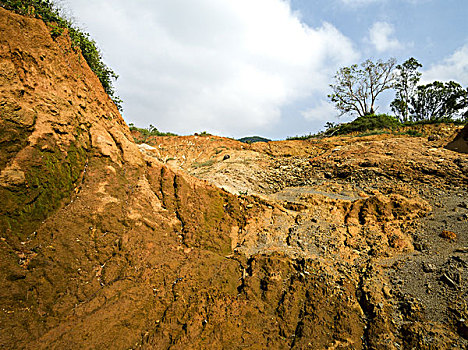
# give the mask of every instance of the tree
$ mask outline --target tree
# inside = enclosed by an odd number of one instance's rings
[[[418,86],[414,95],[411,99],[411,105],[409,109],[412,117],[415,121],[424,120],[439,121],[445,119],[451,119],[455,117],[459,117],[466,118],[468,111],[468,89],[464,89],[461,85],[453,81],[445,82],[435,81],[429,84]]]
[[[407,60],[401,65],[396,65],[396,70],[394,88],[396,91],[396,96],[390,105],[392,110],[402,123],[409,121],[410,116],[409,111],[409,105],[416,90],[416,86],[420,80],[421,74],[417,69],[423,67],[415,58],[412,57]]]
[[[378,95],[384,91],[393,87],[394,76],[393,72],[396,62],[395,58],[391,58],[385,62],[381,60],[374,62],[369,59],[358,65],[356,64],[349,67],[343,67],[335,74],[335,84],[330,85],[333,91],[328,97],[334,103],[336,108],[341,112],[340,116],[349,113],[355,113],[361,116],[374,114],[376,110],[375,105]]]

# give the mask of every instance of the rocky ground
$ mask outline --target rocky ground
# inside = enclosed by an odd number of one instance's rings
[[[247,144],[214,136],[156,137],[137,145],[131,132],[79,52],[72,48],[66,34],[52,37],[49,28],[39,19],[19,16],[0,9],[0,349],[460,349],[467,348],[467,309],[468,155],[444,149],[460,128],[451,125],[421,126],[422,138],[398,134]]]
[[[468,204],[467,200],[468,164],[466,155],[447,150],[442,147],[455,137],[461,128],[448,125],[420,127],[421,137],[388,134],[362,137],[352,136],[300,141],[284,141],[248,145],[214,136],[158,137],[148,139],[140,148],[148,155],[244,198],[250,195],[270,209],[253,219],[238,239],[235,251],[251,256],[280,252],[295,258],[311,259],[331,268],[335,278],[351,281],[357,289],[358,302],[364,313],[365,331],[362,337],[364,346],[372,348],[464,348],[467,344],[467,300]]]

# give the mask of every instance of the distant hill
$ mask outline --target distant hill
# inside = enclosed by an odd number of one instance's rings
[[[244,143],[248,143],[263,142],[268,142],[272,140],[258,136],[252,136],[250,137],[244,137],[237,140],[240,141]]]

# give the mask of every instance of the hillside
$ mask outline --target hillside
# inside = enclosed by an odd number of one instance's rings
[[[240,141],[244,143],[249,143],[264,142],[268,142],[272,140],[258,136],[251,136],[249,137],[244,137],[237,140]]]
[[[215,136],[150,137],[138,146],[116,107],[78,51],[73,50],[66,33],[53,39],[48,28],[41,20],[20,16],[0,8],[0,327],[0,348],[9,349],[350,349],[464,349],[468,344],[467,268],[468,240],[468,155],[443,148],[461,129],[448,124],[433,127],[422,137],[395,135],[326,138],[321,140],[261,142],[250,144]]]

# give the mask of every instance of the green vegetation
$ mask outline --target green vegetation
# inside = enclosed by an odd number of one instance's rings
[[[148,139],[149,137],[160,136],[176,136],[178,135],[170,132],[162,132],[158,130],[155,126],[151,125],[147,128],[139,128],[134,126],[134,124],[130,123],[129,126],[130,130],[136,132],[138,132],[133,135],[135,143],[145,143]]]
[[[212,166],[215,162],[214,158],[204,162],[194,162],[192,165],[192,167],[197,168]]]
[[[418,85],[421,75],[417,70],[423,66],[416,59],[410,58],[400,65],[395,66],[395,61],[392,57],[386,62],[380,61],[374,62],[367,60],[359,65],[355,64],[349,67],[343,67],[335,74],[335,84],[330,85],[333,91],[329,98],[341,115],[349,113],[357,114],[360,118],[369,115],[374,115],[376,98],[382,92],[389,89],[395,89],[395,99],[391,102],[390,107],[401,123],[424,121],[432,122],[437,121],[453,122],[458,119],[468,122],[468,91],[455,81],[444,82],[437,81],[424,85]]]
[[[426,122],[412,122],[402,123],[393,116],[385,114],[373,114],[357,118],[349,123],[335,124],[336,123],[327,122],[325,126],[325,130],[316,134],[303,135],[303,136],[288,137],[287,140],[305,140],[315,138],[343,135],[350,135],[362,137],[367,136],[384,134],[405,135],[416,137],[420,137],[424,135],[419,131],[411,128],[413,126],[420,124],[426,124]],[[441,122],[454,122],[452,121],[446,120]]]
[[[335,74],[335,84],[330,85],[333,91],[328,97],[334,103],[336,108],[342,115],[348,113],[354,113],[361,117],[374,113],[376,109],[375,104],[378,96],[383,92],[393,87],[394,76],[393,71],[395,66],[396,60],[392,58],[385,62],[379,60],[375,63],[369,59],[359,65],[355,64],[349,67],[343,67]]]
[[[251,144],[257,142],[268,142],[272,140],[258,136],[252,136],[250,137],[244,137],[237,140],[244,143],[246,143]]]
[[[299,135],[288,137],[287,136],[287,140],[305,140],[317,137],[320,135],[318,134],[310,134],[312,133],[305,135]]]
[[[452,122],[457,120],[468,121],[468,89],[464,89],[461,85],[453,81],[445,82],[435,81],[425,85],[417,85],[422,74],[416,70],[422,66],[415,58],[410,58],[401,65],[396,66],[397,70],[394,87],[397,95],[391,105],[392,111],[398,116],[400,121],[404,123],[421,121],[428,122],[434,122],[439,121]]]
[[[359,117],[353,121],[348,123],[345,123],[331,127],[326,130],[325,135],[341,135],[359,132],[363,132],[382,129],[386,129],[393,130],[398,128],[401,124],[397,119],[392,116],[384,114],[378,114],[376,115],[372,114]]]
[[[411,102],[409,110],[411,114],[411,121],[435,121],[452,120],[458,117],[468,122],[468,89],[463,89],[461,85],[453,81],[444,83],[436,81],[429,84],[418,86],[413,96],[411,96]]]
[[[306,140],[312,138],[352,134],[356,134],[359,136],[367,136],[395,132],[399,127],[404,126],[395,117],[384,114],[369,114],[364,116],[356,118],[356,119],[348,123],[337,124],[329,122],[327,122],[325,126],[326,130],[316,134],[303,135],[303,136],[288,137],[288,140]]]
[[[457,118],[445,117],[447,118],[423,120],[413,121],[409,121],[402,124],[405,126],[413,126],[417,125],[434,124],[449,123],[457,125],[464,125],[468,122],[466,119],[462,118]]]
[[[0,0],[0,6],[7,9],[22,15],[40,18],[50,27],[50,33],[53,39],[55,39],[63,34],[65,29],[67,29],[74,49],[79,48],[84,58],[93,72],[97,75],[104,89],[116,105],[121,112],[122,110],[122,101],[115,93],[112,81],[117,79],[118,75],[103,62],[102,55],[95,42],[89,35],[73,25],[71,21],[67,19],[60,13],[60,9],[50,0]]]
[[[409,129],[409,130],[404,131],[397,134],[403,135],[407,135],[415,137],[422,137],[423,135],[422,133],[418,131],[413,129]]]
[[[213,135],[205,131],[201,131],[203,132],[193,134],[196,136],[200,136],[204,137],[207,136],[211,136]]]
[[[416,70],[423,66],[415,59],[412,57],[400,65],[396,65],[396,73],[394,87],[396,94],[394,101],[390,105],[393,112],[394,112],[401,122],[406,122],[410,120],[409,107],[417,85],[422,74]]]
[[[155,126],[151,125],[147,128],[140,128],[133,126],[135,125],[131,123],[130,122],[129,127],[131,131],[137,131],[141,133],[143,135],[148,137],[151,136],[178,136],[177,134],[169,132],[162,132],[158,130]]]
[[[42,146],[52,144],[51,140],[43,139],[38,145],[30,150],[29,159],[32,159],[32,163],[25,173],[25,182],[28,186],[0,187],[0,231],[5,232],[10,231],[22,239],[35,230],[38,224],[46,218],[62,204],[64,199],[69,198],[73,191],[79,184],[80,177],[88,159],[85,149],[72,144],[66,152],[57,149],[42,151]]]
[[[315,135],[307,135],[288,138],[301,140],[318,137],[359,133],[359,136],[383,133],[394,133],[415,136],[423,136],[419,131],[411,129],[400,132],[394,130],[418,124],[449,123],[462,124],[468,123],[468,89],[453,81],[445,82],[435,81],[425,85],[418,85],[421,75],[417,70],[423,66],[414,58],[410,58],[400,65],[395,65],[395,59],[390,59],[386,62],[380,61],[374,62],[367,60],[359,65],[341,68],[335,75],[335,83],[330,86],[334,92],[329,97],[341,115],[349,113],[359,116],[353,121],[348,123],[338,124],[328,122],[325,126],[326,130]],[[388,89],[395,89],[395,97],[390,106],[396,117],[374,113],[376,99],[379,94]]]

